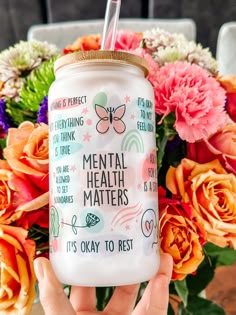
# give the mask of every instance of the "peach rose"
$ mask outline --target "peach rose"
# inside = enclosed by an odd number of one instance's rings
[[[48,155],[48,125],[43,123],[34,125],[33,123],[26,121],[17,128],[10,128],[8,132],[7,142],[7,146],[4,150],[4,156],[13,170],[17,175],[24,174],[32,183],[36,187],[44,192],[48,192],[48,184],[49,186],[48,173],[49,162]]]
[[[202,233],[191,215],[192,210],[189,204],[165,198],[159,198],[159,202],[160,218],[159,222],[160,232],[160,245],[161,251],[169,253],[173,258],[173,267],[172,280],[182,280],[189,274],[191,274],[196,271],[199,265],[204,259],[202,248],[203,239],[202,238]]]
[[[207,139],[199,142],[193,143],[187,143],[187,157],[199,163],[205,163],[217,158],[218,158],[223,166],[230,172],[236,174],[236,124],[231,123],[227,125]]]
[[[36,280],[33,269],[33,260],[35,252],[35,243],[31,240],[27,240],[27,231],[21,228],[0,224],[0,273],[0,314],[6,314],[13,315],[17,314],[26,315],[30,314],[31,307],[35,298],[35,284]]]
[[[23,214],[23,210],[27,211],[27,212],[32,210],[41,209],[44,204],[48,202],[48,199],[46,194],[41,195],[39,190],[35,188],[32,184],[27,178],[23,177],[18,177],[11,169],[7,161],[0,160],[0,224],[9,224],[14,221],[20,219]]]
[[[208,163],[200,164],[188,159],[183,159],[177,168],[170,167],[167,173],[166,180],[167,187],[173,194],[181,196],[182,201],[192,204],[193,214],[204,228],[207,234],[206,237],[207,241],[211,242],[221,247],[229,246],[236,249],[236,178],[234,174],[227,173],[218,160],[214,160]]]

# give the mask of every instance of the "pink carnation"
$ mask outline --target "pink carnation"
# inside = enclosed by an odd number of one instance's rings
[[[163,115],[161,122],[166,116],[172,112],[174,112],[176,117],[175,125],[174,126],[180,137],[189,142],[193,142],[208,137],[208,136],[224,126],[226,121],[226,114],[224,110],[225,98],[225,91],[213,77],[209,77],[207,72],[199,66],[194,64],[179,62],[170,63],[165,66],[161,67],[159,71],[156,75],[155,90],[156,101],[155,108],[157,114]]]
[[[127,50],[134,49],[140,46],[140,45],[142,38],[142,33],[137,33],[132,31],[126,30],[120,30],[117,32],[115,45],[114,50]],[[111,40],[111,36],[109,36],[107,41],[106,44],[106,45],[107,50],[110,46]]]

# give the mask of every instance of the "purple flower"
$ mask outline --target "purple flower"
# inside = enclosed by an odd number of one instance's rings
[[[7,132],[10,127],[10,120],[6,112],[6,102],[2,99],[0,99],[0,136],[3,133],[7,133]]]
[[[43,100],[40,104],[39,110],[37,114],[38,115],[37,122],[39,123],[43,123],[48,124],[48,96],[45,96],[43,99]]]

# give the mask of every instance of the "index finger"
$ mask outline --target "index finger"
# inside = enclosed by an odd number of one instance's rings
[[[61,284],[57,279],[50,263],[46,258],[41,257],[34,260],[34,264],[35,272],[39,283],[40,299],[42,306],[44,310],[45,314],[50,315],[67,314],[65,315],[76,315],[66,295],[65,294]]]
[[[142,298],[134,310],[133,315],[143,315],[141,314],[150,315],[167,315],[167,312],[169,300],[169,284],[171,277],[173,265],[172,257],[168,254],[161,254],[161,258],[160,265],[157,275],[152,279],[150,281],[144,293]]]

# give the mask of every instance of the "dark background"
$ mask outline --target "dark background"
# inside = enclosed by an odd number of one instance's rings
[[[20,40],[26,40],[28,28],[32,25],[37,24],[66,21],[74,21],[79,20],[104,18],[106,5],[107,0],[0,0],[0,50],[4,49]],[[142,18],[191,18],[195,21],[197,28],[197,41],[202,43],[203,47],[209,47],[215,55],[218,31],[222,24],[236,19],[236,0],[122,0],[120,17],[126,18],[131,17]]]

